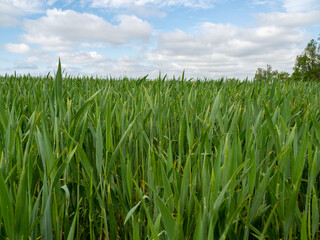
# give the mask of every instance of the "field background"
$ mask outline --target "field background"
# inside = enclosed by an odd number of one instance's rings
[[[320,159],[320,84],[315,82],[282,82],[275,79],[267,82],[230,80],[213,81],[177,79],[167,80],[163,77],[152,81],[145,79],[104,79],[62,77],[60,67],[55,77],[4,76],[0,78],[0,239],[147,239],[319,239]]]

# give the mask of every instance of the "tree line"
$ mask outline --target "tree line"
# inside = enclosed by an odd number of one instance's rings
[[[296,58],[295,64],[293,68],[293,72],[291,75],[286,72],[279,72],[276,70],[272,70],[271,65],[267,65],[267,69],[258,68],[255,74],[254,79],[260,81],[266,81],[271,79],[276,78],[283,81],[295,80],[300,81],[320,81],[320,43],[313,39],[307,44],[307,45],[303,52],[299,55]],[[320,36],[317,40],[320,41]]]

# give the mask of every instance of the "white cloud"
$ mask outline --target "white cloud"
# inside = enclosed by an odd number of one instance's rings
[[[270,7],[272,9],[278,9],[278,11],[280,6],[282,8],[287,12],[291,13],[296,12],[294,13],[301,12],[306,12],[319,11],[320,9],[320,1],[318,0],[279,0],[281,1],[275,0],[252,0],[250,4]]]
[[[24,42],[41,45],[43,49],[54,51],[66,51],[76,44],[87,41],[111,43],[112,44],[118,44],[130,42],[132,40],[140,40],[147,41],[152,33],[152,28],[149,23],[140,19],[135,16],[121,15],[117,16],[118,25],[113,25],[97,15],[86,13],[81,13],[71,10],[64,11],[56,9],[48,10],[46,14],[47,15],[35,20],[25,20],[24,25],[24,30],[27,32],[21,37]]]
[[[4,45],[4,49],[8,52],[18,54],[29,54],[31,52],[31,48],[26,44],[22,43],[20,44],[8,43]]]
[[[140,57],[135,57],[123,56],[117,59],[110,59],[106,62],[100,64],[94,73],[99,75],[102,76],[114,76],[112,77],[126,76],[135,78],[144,76],[148,74],[151,78],[155,78],[159,73],[158,70],[159,68],[153,65],[149,62],[146,60],[144,56]]]
[[[26,63],[18,63],[14,68],[19,70],[24,69],[30,70],[34,70],[38,69],[38,66],[36,64]]]
[[[180,75],[185,68],[187,76],[217,78],[223,76],[231,76],[241,77],[252,76],[258,67],[265,67],[267,63],[279,70],[291,71],[296,57],[301,52],[305,45],[305,41],[309,39],[308,32],[302,28],[306,26],[313,26],[320,23],[320,10],[318,1],[306,1],[304,5],[297,1],[254,0],[254,5],[282,6],[287,12],[260,13],[255,15],[257,27],[241,27],[231,24],[219,24],[211,22],[204,22],[192,28],[192,33],[178,29],[174,31],[156,33],[148,22],[134,15],[117,15],[114,24],[92,13],[82,13],[71,10],[64,10],[52,9],[42,13],[42,17],[23,20],[22,25],[24,32],[20,37],[20,43],[6,43],[1,48],[10,53],[26,55],[24,59],[15,62],[14,68],[33,70],[37,67],[50,66],[44,71],[56,69],[54,64],[60,56],[68,74],[92,74],[120,76],[126,75],[134,77],[138,77],[149,73],[151,77],[156,77],[160,71],[172,75]],[[112,11],[124,13],[133,12],[137,15],[145,17],[165,17],[164,11],[169,6],[200,7],[209,7],[218,0],[104,0],[87,0],[82,0],[82,6],[111,8]],[[31,12],[37,12],[46,7],[59,3],[55,0],[22,0],[20,5],[18,0],[0,0],[0,26],[18,24],[20,19]],[[98,51],[107,52],[108,48],[116,45],[117,50],[113,49],[108,58]],[[70,4],[73,0],[62,0],[66,5]],[[121,57],[114,58],[114,54]]]
[[[0,27],[3,26],[7,27],[8,26],[12,26],[17,25],[20,23],[19,18],[23,17],[22,16],[30,14],[39,12],[43,4],[40,0],[0,0]]]
[[[48,0],[47,3],[47,5],[51,6],[52,5],[56,3],[58,1],[56,0]]]
[[[267,5],[271,6],[275,4],[275,1],[273,0],[253,0],[252,3],[254,5]]]
[[[283,27],[290,27],[288,28],[296,27],[312,25],[319,23],[320,23],[320,11],[313,11],[305,13],[303,12],[297,13],[285,13],[281,12],[263,13],[257,14],[256,17],[257,22],[261,24],[261,25],[272,26],[277,26],[279,25]]]
[[[82,51],[81,51],[73,53],[67,52],[62,52],[57,55],[64,61],[68,63],[79,64],[86,64],[91,63],[95,64],[96,63],[104,62],[108,59],[95,51],[86,52]]]
[[[162,12],[160,8],[153,6],[132,6],[128,8],[128,11],[133,12],[137,15],[142,17],[145,18],[165,18],[167,15],[167,13],[163,11]]]
[[[7,2],[1,1],[0,2],[0,26],[10,26],[19,24],[18,18],[22,15],[22,13],[18,8]]]
[[[85,0],[81,0],[81,4],[94,8],[105,8],[115,10],[124,9],[128,12],[132,12],[135,15],[140,16],[144,18],[163,18],[167,16],[166,10],[170,7],[176,7],[174,6],[193,8],[201,8],[203,9],[212,7],[214,3],[223,0],[91,0],[87,1]]]
[[[158,7],[171,6],[183,6],[187,7],[206,8],[211,7],[214,1],[212,0],[92,0],[92,6],[94,7],[119,8],[131,6],[141,6],[150,4],[160,6]]]
[[[252,76],[258,67],[264,67],[268,64],[281,71],[287,71],[291,72],[296,56],[300,53],[303,44],[306,38],[306,33],[297,28],[296,24],[288,24],[285,20],[282,24],[274,25],[268,22],[263,25],[253,28],[244,28],[229,24],[217,24],[209,22],[204,23],[198,28],[198,32],[191,34],[178,30],[171,32],[158,34],[158,47],[147,55],[148,60],[166,71],[178,71],[185,68],[190,75],[215,77],[227,76]],[[273,19],[272,16],[263,15],[262,18],[269,19]],[[284,18],[294,17],[293,15],[285,16],[280,15]]]
[[[27,63],[38,63],[42,61],[41,58],[40,58],[37,56],[29,56],[31,57],[27,57],[24,61]]]
[[[282,0],[283,4],[283,6],[287,12],[308,12],[316,10],[320,10],[320,1],[318,0]]]
[[[39,0],[0,0],[0,4],[3,6],[9,6],[14,7],[25,13],[34,13],[39,11],[43,5],[43,1]]]

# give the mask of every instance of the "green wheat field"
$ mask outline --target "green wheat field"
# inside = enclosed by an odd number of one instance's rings
[[[60,64],[55,77],[45,76],[39,77],[11,75],[0,76],[0,239],[112,239],[263,239],[320,239],[319,207],[320,199],[320,82],[285,82],[275,79],[263,82],[228,79],[218,81],[208,80],[188,80],[183,76],[170,80],[160,76],[156,79],[101,79],[90,77],[62,77]]]

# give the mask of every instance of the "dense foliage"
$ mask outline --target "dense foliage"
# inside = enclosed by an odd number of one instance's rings
[[[286,81],[290,79],[290,74],[286,72],[280,72],[280,73],[276,70],[272,70],[272,69],[271,65],[267,65],[267,67],[266,69],[260,68],[258,68],[255,74],[254,79],[256,81],[270,81],[274,79],[278,79],[280,81]]]
[[[0,78],[0,239],[117,239],[303,239],[319,239],[320,159],[320,129],[319,82],[241,82],[236,80],[216,81],[187,81],[183,78],[172,80],[159,79],[154,81],[121,79],[62,78],[60,68],[55,77],[5,76]]]
[[[292,78],[295,80],[301,80],[306,81],[315,80],[320,81],[320,44],[316,41],[313,38],[307,45],[304,51],[301,55],[297,56],[293,74],[292,73]]]

